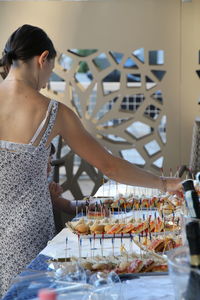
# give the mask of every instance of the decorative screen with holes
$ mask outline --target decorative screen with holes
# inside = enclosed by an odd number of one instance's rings
[[[146,166],[147,162],[153,166],[159,168],[163,167],[164,158],[162,151],[167,141],[167,118],[164,109],[166,99],[162,89],[162,81],[165,80],[166,69],[165,64],[165,53],[162,49],[150,50],[139,48],[129,52],[119,52],[111,50],[107,51],[99,49],[70,49],[64,53],[59,53],[56,62],[54,72],[50,79],[48,87],[48,92],[52,92],[55,98],[64,102],[68,102],[78,115],[83,123],[93,136],[110,151],[114,154],[140,166]]]

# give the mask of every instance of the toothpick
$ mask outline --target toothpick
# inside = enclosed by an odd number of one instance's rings
[[[103,204],[100,198],[100,205],[101,217],[103,214]]]
[[[163,221],[164,225],[164,230],[163,228],[164,234],[164,241],[166,238],[166,227],[165,216]]]
[[[66,243],[65,247],[66,245],[65,252],[65,263],[67,260],[67,253],[68,241],[68,237],[66,237]]]
[[[101,253],[102,258],[103,256],[103,250],[102,239],[100,237],[99,242],[100,240]]]
[[[90,244],[90,255],[92,258],[92,238],[90,236],[89,240]]]
[[[76,218],[78,214],[78,200],[76,200]]]
[[[88,215],[88,206],[86,206],[86,218]]]
[[[80,238],[80,258],[82,255],[82,238]]]
[[[151,242],[152,239],[151,230],[149,230],[149,236]]]
[[[120,199],[119,197],[118,204],[118,217],[119,219],[120,211]]]
[[[94,232],[93,237],[93,256],[94,258],[95,245],[95,240],[96,234]]]
[[[134,253],[133,252],[133,237],[131,233],[130,235],[130,252]]]
[[[80,235],[78,233],[78,245],[79,255],[79,259],[81,257],[80,246]]]
[[[138,235],[139,243],[141,243],[140,232]],[[140,255],[141,258],[141,247],[139,247],[140,252],[139,256]]]
[[[103,210],[103,218],[105,218],[106,214],[106,209],[104,204],[104,202],[102,206]],[[109,209],[108,212],[110,213]],[[110,217],[110,214],[109,215]]]
[[[121,247],[123,243],[123,233],[121,233]]]
[[[124,196],[123,209],[124,207],[124,212],[126,212],[126,198]]]
[[[112,207],[112,215],[114,215],[114,207]]]
[[[134,197],[133,195],[132,204],[132,210],[134,210]]]
[[[114,257],[114,236],[112,239],[112,253]]]
[[[95,216],[97,212],[97,207],[98,205],[96,200],[95,205]]]
[[[116,182],[116,195],[118,195],[118,182]]]

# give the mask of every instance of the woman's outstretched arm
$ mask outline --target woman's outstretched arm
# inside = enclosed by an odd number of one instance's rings
[[[180,187],[180,179],[176,178],[163,178],[143,169],[136,166],[123,159],[116,157],[112,155],[93,138],[87,131],[84,127],[79,119],[73,111],[63,104],[59,104],[59,108],[57,122],[56,126],[59,134],[63,137],[66,142],[71,148],[72,150],[89,163],[97,168],[104,174],[110,178],[118,182],[130,185],[132,185],[148,187],[171,191],[177,191]]]

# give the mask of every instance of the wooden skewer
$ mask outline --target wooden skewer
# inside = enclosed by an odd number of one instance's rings
[[[118,201],[118,218],[119,220],[120,212],[120,198]]]
[[[130,235],[130,252],[134,253],[133,252],[133,237],[131,233]]]
[[[92,258],[92,238],[91,237],[89,238],[90,244],[90,255]]]
[[[113,236],[111,242],[112,240],[112,254],[114,257],[114,238]]]
[[[101,251],[101,255],[103,258],[103,251],[102,238],[99,239],[100,243]]]
[[[80,235],[78,233],[78,245],[79,255],[79,259],[81,257],[80,248]]]
[[[94,232],[93,237],[93,258],[94,256],[95,246],[96,234]]]
[[[65,252],[65,263],[67,260],[67,253],[68,241],[68,237],[66,237],[66,242],[65,247],[66,245]]]
[[[116,182],[116,195],[118,195],[118,182]]]
[[[76,200],[76,218],[78,214],[78,200]]]

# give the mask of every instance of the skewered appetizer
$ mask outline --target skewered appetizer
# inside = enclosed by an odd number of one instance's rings
[[[139,234],[158,233],[166,231],[176,231],[180,229],[179,223],[177,218],[167,218],[163,220],[159,217],[155,219],[148,218],[147,220],[137,219],[132,218],[127,220],[121,220],[109,218],[106,218],[102,220],[94,221],[88,221],[83,218],[76,222],[70,222],[66,223],[66,226],[71,229],[74,233],[79,234],[87,235],[88,234],[112,234],[110,235],[119,234],[126,234],[124,233],[133,234]]]
[[[111,209],[123,209],[127,210],[132,209],[138,210],[139,209],[150,209],[154,208],[166,210],[166,213],[170,213],[174,212],[177,208],[182,206],[183,200],[183,198],[176,195],[172,195],[168,194],[167,195],[159,196],[147,197],[145,196],[138,198],[133,195],[126,196],[122,194],[120,194],[116,196],[111,204],[109,203]]]
[[[151,242],[147,247],[149,250],[152,250],[156,252],[164,252],[172,249],[177,247],[178,246],[175,241],[171,238],[166,238],[164,239],[156,239]]]
[[[157,255],[156,257],[151,256],[147,253],[142,255],[142,258],[139,254],[133,253],[129,255],[111,256],[104,257],[100,256],[96,256],[88,258],[80,258],[74,257],[70,258],[70,261],[62,263],[62,270],[65,267],[71,271],[75,265],[77,261],[84,269],[93,272],[97,272],[99,271],[108,273],[109,272],[114,271],[119,274],[130,273],[158,272],[165,272],[168,270],[167,265],[167,261],[162,257]],[[61,263],[55,261],[55,266],[57,264],[59,268]]]

